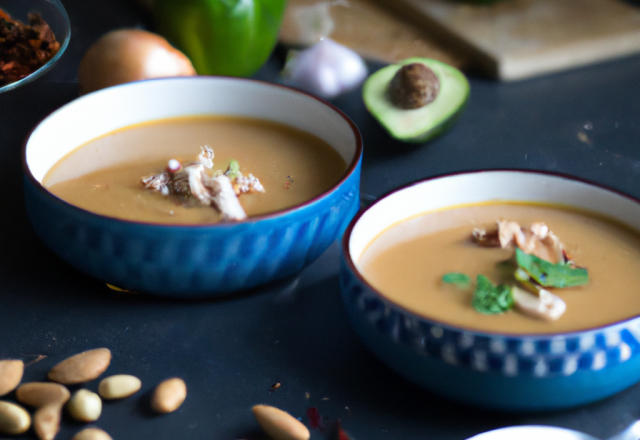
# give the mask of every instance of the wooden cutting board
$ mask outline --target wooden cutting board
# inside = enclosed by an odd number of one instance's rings
[[[475,67],[485,73],[502,80],[516,80],[576,67],[633,54],[640,53],[640,6],[633,4],[633,0],[500,0],[490,6],[474,5],[458,0],[374,0],[401,15],[408,21],[426,30],[437,37],[443,47],[466,58]]]
[[[409,23],[393,10],[378,4],[373,0],[288,0],[287,8],[279,36],[282,43],[296,47],[303,47],[311,45],[323,38],[330,38],[354,50],[364,57],[369,59],[392,63],[411,57],[426,57],[436,59],[457,67],[463,67],[464,59],[456,54],[446,50],[442,46],[433,36],[419,26]]]

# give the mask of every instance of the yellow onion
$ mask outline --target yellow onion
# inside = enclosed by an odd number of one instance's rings
[[[115,85],[144,79],[195,75],[196,73],[189,59],[181,52],[170,45],[167,40],[156,34],[147,31],[136,29],[120,29],[105,34],[88,49],[80,63],[78,73],[80,93],[83,94]]]

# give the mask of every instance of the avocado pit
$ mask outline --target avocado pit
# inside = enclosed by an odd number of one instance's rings
[[[388,93],[389,98],[394,106],[406,110],[420,108],[434,101],[437,96],[440,89],[440,82],[434,71],[422,63],[415,62],[409,64],[403,65],[396,73],[389,84]]]

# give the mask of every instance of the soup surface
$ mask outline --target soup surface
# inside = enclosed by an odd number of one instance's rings
[[[375,239],[364,252],[357,263],[358,268],[368,281],[393,302],[418,314],[446,324],[488,332],[518,334],[550,333],[572,331],[596,327],[640,315],[640,236],[621,225],[601,217],[558,207],[527,204],[490,204],[466,206],[426,214],[392,226]],[[565,301],[567,310],[557,321],[542,321],[513,310],[497,315],[482,315],[471,306],[472,291],[458,289],[441,281],[445,273],[458,272],[467,273],[473,280],[479,274],[485,275],[495,283],[505,282],[497,264],[511,257],[514,249],[480,247],[471,240],[472,229],[479,226],[493,227],[497,220],[516,220],[523,226],[542,221],[560,238],[578,266],[586,267],[589,272],[589,281],[586,285],[562,289],[548,289]]]
[[[177,159],[184,163],[195,160],[202,146],[210,146],[215,153],[213,170],[225,171],[232,159],[238,161],[243,175],[254,174],[265,188],[265,193],[243,194],[238,199],[249,217],[289,208],[309,200],[330,189],[346,172],[346,163],[330,145],[313,135],[285,126],[265,121],[228,117],[200,117],[161,120],[125,128],[96,139],[80,147],[61,160],[45,177],[43,183],[53,194],[74,205],[99,214],[130,220],[158,223],[179,224],[208,224],[220,221],[220,214],[212,207],[203,205],[186,207],[167,196],[144,188],[140,178],[163,171],[170,159]]]

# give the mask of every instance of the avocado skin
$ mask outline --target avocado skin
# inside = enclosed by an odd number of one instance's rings
[[[392,138],[408,143],[423,143],[432,139],[443,133],[453,126],[464,110],[468,101],[470,88],[467,79],[458,69],[436,60],[425,58],[409,58],[398,63],[385,67],[370,75],[363,86],[363,100],[367,109],[389,133]],[[421,108],[413,110],[404,110],[393,106],[386,94],[389,82],[397,70],[403,65],[415,62],[421,62],[433,70],[439,78],[441,84],[440,101],[436,98],[433,102]],[[401,125],[410,127],[410,132],[404,131],[396,125],[399,120]],[[416,114],[426,116],[422,118],[416,118]],[[405,124],[410,118],[415,120]],[[404,112],[409,112],[403,117]]]

